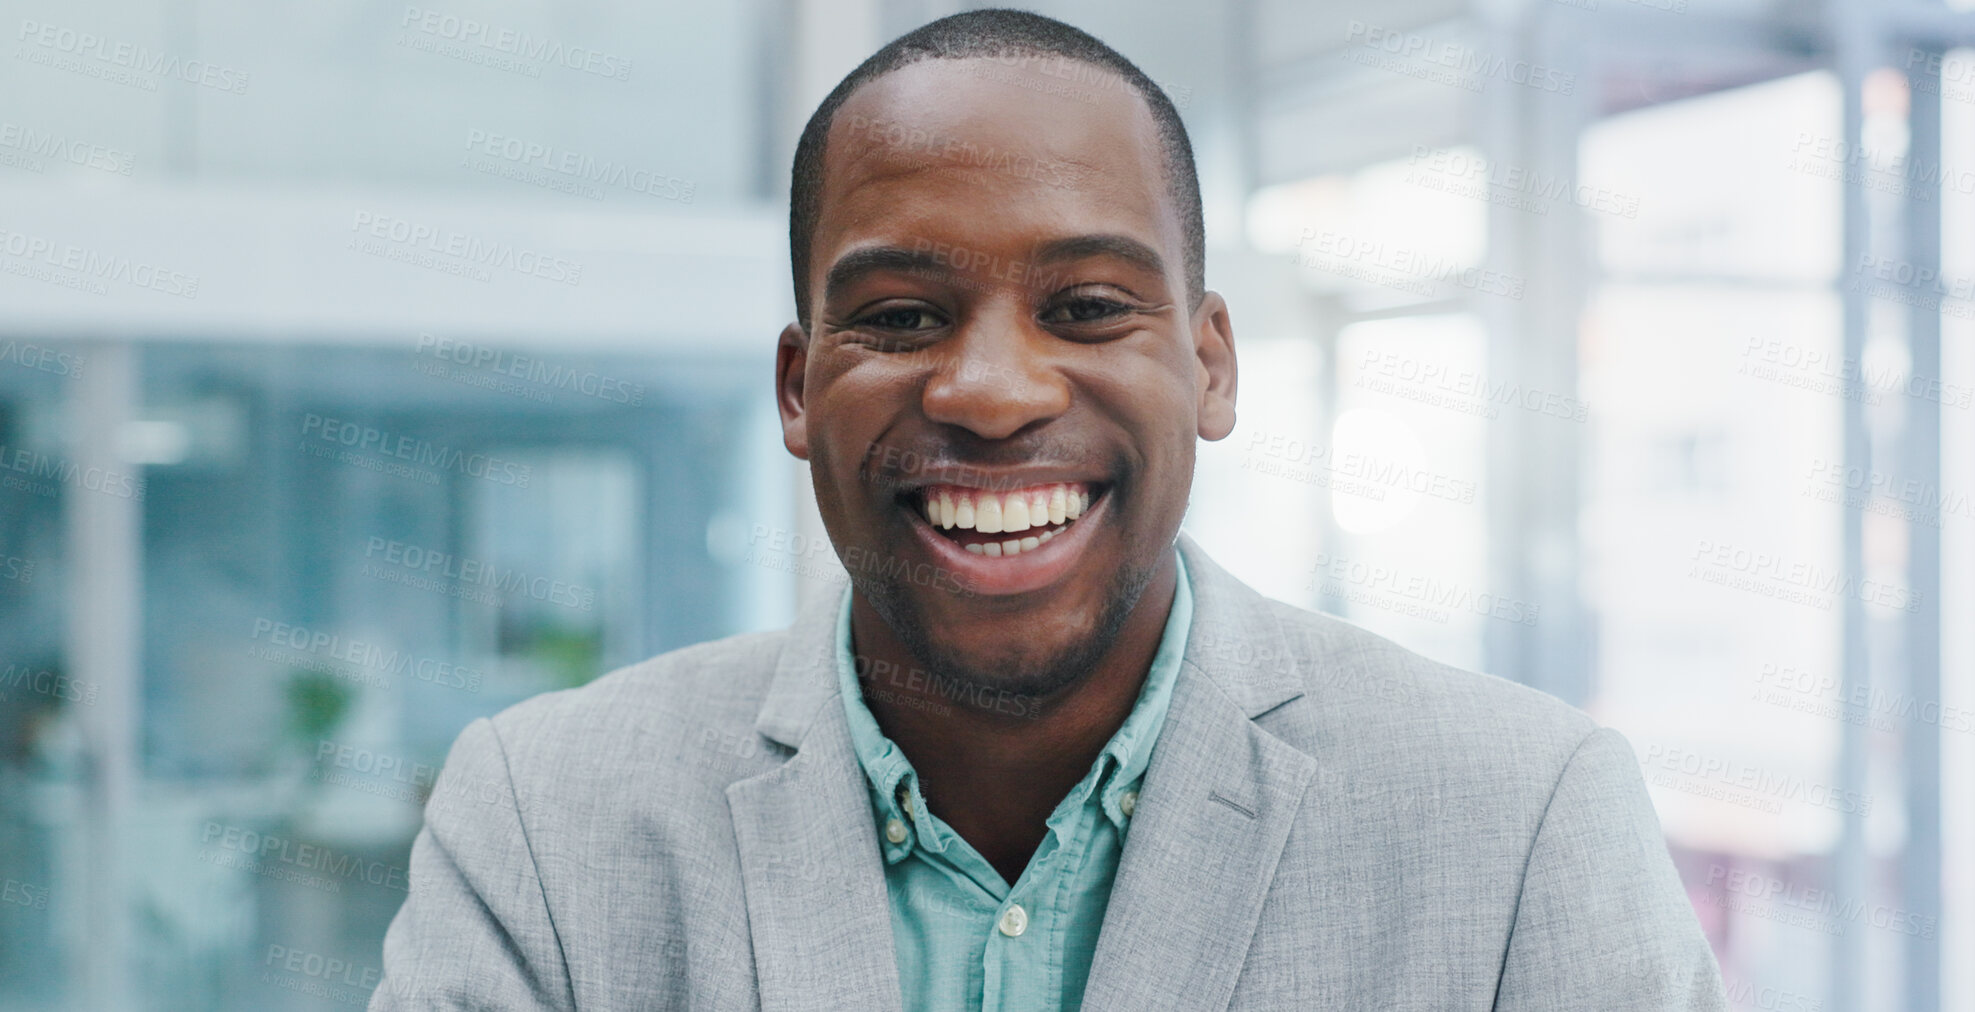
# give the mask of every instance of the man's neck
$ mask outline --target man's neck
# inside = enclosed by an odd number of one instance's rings
[[[1133,710],[1161,640],[1174,597],[1178,570],[1169,552],[1109,648],[1084,676],[1045,698],[1019,697],[1010,704],[999,693],[985,692],[971,699],[942,692],[932,677],[876,677],[865,687],[864,700],[880,727],[912,763],[929,807],[1013,883],[1046,834],[1046,817],[1083,776]],[[863,671],[923,672],[928,670],[859,595],[852,603],[852,640]]]

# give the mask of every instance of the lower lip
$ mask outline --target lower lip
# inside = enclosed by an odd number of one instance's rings
[[[1011,557],[991,557],[967,552],[961,544],[937,532],[918,511],[907,509],[919,538],[946,569],[955,574],[961,584],[981,596],[1001,596],[1021,594],[1043,589],[1061,580],[1078,561],[1094,532],[1097,523],[1108,515],[1109,494],[1099,496],[1082,516],[1046,542]]]

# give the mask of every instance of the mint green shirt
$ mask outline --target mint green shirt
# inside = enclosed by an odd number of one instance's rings
[[[1140,784],[1165,719],[1191,622],[1192,596],[1183,560],[1167,623],[1136,704],[1087,773],[1048,816],[1046,836],[1018,880],[1011,887],[985,858],[926,807],[912,764],[878,726],[863,698],[851,651],[850,594],[846,594],[837,638],[839,675],[852,741],[869,784],[885,863],[897,964],[905,1009],[1043,1010],[1079,1008]],[[1022,702],[1011,697],[1002,712],[1018,712]],[[887,691],[883,674],[874,678],[873,691]]]

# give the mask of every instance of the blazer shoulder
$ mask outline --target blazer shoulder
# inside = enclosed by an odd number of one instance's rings
[[[1270,604],[1289,644],[1287,654],[1298,673],[1305,695],[1282,708],[1281,717],[1266,724],[1269,730],[1304,748],[1326,745],[1329,752],[1342,742],[1371,755],[1401,749],[1423,767],[1446,765],[1501,771],[1502,765],[1551,784],[1598,725],[1588,715],[1554,696],[1497,676],[1472,672],[1433,660],[1345,620],[1272,600]]]

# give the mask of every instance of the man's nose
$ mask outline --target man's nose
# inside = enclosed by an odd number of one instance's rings
[[[1055,338],[1024,322],[1005,318],[976,320],[944,344],[951,354],[943,359],[922,393],[922,407],[929,420],[962,427],[985,439],[1007,439],[1033,423],[1058,416],[1069,408],[1069,386],[1050,358],[1049,345]]]

